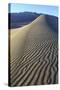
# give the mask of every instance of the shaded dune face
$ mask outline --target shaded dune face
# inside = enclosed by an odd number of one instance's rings
[[[53,29],[52,26],[47,22],[46,18],[50,18],[48,19],[51,20],[50,17],[51,19],[50,15],[49,17],[44,16],[46,15],[42,15],[40,16],[31,23],[21,28],[16,28],[18,29],[11,30],[10,39],[11,39],[10,42],[10,50],[11,48],[10,57],[10,85],[13,86],[21,86],[34,85],[38,85],[53,84],[57,84],[58,82],[58,35],[56,31],[55,33],[55,26]],[[49,21],[49,23],[51,22],[53,21]],[[56,24],[58,23],[53,22]]]
[[[58,18],[54,16],[52,16],[46,15],[46,20],[48,24],[49,24],[51,28],[53,28],[54,31],[58,33]]]

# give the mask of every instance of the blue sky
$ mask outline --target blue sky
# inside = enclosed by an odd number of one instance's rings
[[[10,11],[9,12],[13,13],[26,12],[24,11],[33,12],[41,13],[48,14],[56,16],[58,16],[58,7],[57,6],[53,6],[43,5],[39,5],[27,4],[23,4],[15,3],[11,3],[10,6]]]

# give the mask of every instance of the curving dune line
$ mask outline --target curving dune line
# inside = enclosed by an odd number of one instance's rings
[[[53,84],[57,84],[58,82],[58,36],[56,32],[49,25],[46,20],[46,16],[42,15],[40,16],[31,23],[21,28],[18,28],[10,31],[10,75],[11,73],[10,78],[10,85],[13,86],[21,86],[34,85],[38,85]]]

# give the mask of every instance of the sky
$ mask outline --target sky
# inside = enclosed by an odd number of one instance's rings
[[[29,12],[33,12],[47,14],[57,16],[58,16],[58,7],[56,6],[43,5],[39,5],[27,4],[22,4],[16,3],[13,3],[9,4],[8,8],[11,8],[7,10],[10,10],[7,12],[14,13],[25,12],[25,11]]]

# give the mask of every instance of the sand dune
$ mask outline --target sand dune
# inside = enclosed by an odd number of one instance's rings
[[[13,86],[21,86],[25,85],[23,86],[30,85],[36,85],[53,84],[57,84],[58,82],[58,37],[57,33],[52,29],[54,28],[51,28],[47,22],[46,17],[45,15],[42,15],[40,16],[31,23],[21,28],[11,29],[10,34],[10,75],[11,73],[10,78],[10,85]]]

